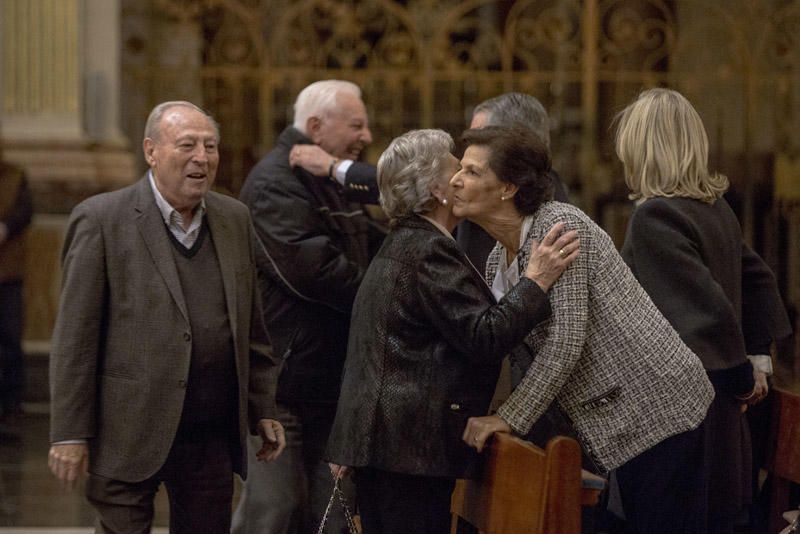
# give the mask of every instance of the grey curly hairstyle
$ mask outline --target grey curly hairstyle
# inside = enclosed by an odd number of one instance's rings
[[[377,166],[377,178],[380,194],[380,203],[387,215],[394,220],[416,214],[423,214],[432,210],[437,202],[431,190],[441,179],[442,169],[455,147],[452,137],[446,131],[435,129],[411,130],[394,139],[380,157]]]

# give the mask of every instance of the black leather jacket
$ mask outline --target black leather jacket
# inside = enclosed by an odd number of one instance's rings
[[[474,454],[461,440],[467,417],[486,414],[495,386],[502,357],[528,334],[535,324],[550,316],[548,297],[530,279],[524,278],[497,306],[488,286],[454,241],[422,217],[415,216],[397,221],[366,273],[355,301],[341,396],[327,451],[328,460],[347,466],[368,466],[389,471],[419,475],[459,477]]]
[[[291,168],[287,159],[293,144],[312,142],[294,127],[288,127],[279,136],[276,146],[250,171],[239,197],[250,209],[259,242],[256,252],[266,325],[276,353],[285,359],[278,383],[277,401],[289,404],[305,402],[335,402],[338,396],[342,367],[344,362],[352,303],[372,253],[380,244],[383,234],[362,211],[362,205],[348,203],[343,188],[329,179],[315,177],[300,168]]]

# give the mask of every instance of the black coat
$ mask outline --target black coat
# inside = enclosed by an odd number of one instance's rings
[[[633,213],[621,253],[634,274],[661,312],[678,332],[683,340],[700,358],[707,370],[716,371],[731,369],[747,362],[745,354],[769,354],[769,345],[773,337],[779,338],[791,332],[773,274],[766,264],[744,244],[737,219],[724,198],[712,204],[686,198],[658,198],[644,201]],[[752,383],[745,390],[733,393],[748,393]],[[744,322],[751,326],[743,330]]]
[[[256,250],[265,320],[276,354],[283,357],[284,363],[278,385],[277,400],[284,403],[335,402],[338,394],[342,369],[345,357],[351,307],[371,255],[384,235],[364,214],[361,205],[351,204],[344,188],[326,178],[315,177],[300,168],[289,166],[289,152],[294,144],[307,144],[311,141],[294,127],[288,127],[279,136],[276,146],[250,171],[239,197],[250,209],[259,245]]]
[[[473,453],[460,439],[468,417],[486,414],[494,389],[502,357],[542,320],[550,316],[547,297],[536,284],[525,277],[498,305],[480,274],[472,266],[454,241],[421,217],[414,216],[397,222],[367,271],[355,301],[341,394],[326,458],[341,465],[368,467],[407,474],[460,477]]]
[[[732,516],[750,501],[751,479],[751,454],[749,430],[735,395],[747,395],[753,387],[752,368],[746,358],[746,354],[769,354],[770,340],[788,335],[790,329],[773,274],[764,262],[744,244],[737,219],[725,199],[720,199],[712,205],[695,199],[658,197],[647,200],[634,210],[621,253],[640,283],[686,344],[700,357],[715,387],[716,396],[705,420],[706,464],[709,470],[709,513],[713,516]]]

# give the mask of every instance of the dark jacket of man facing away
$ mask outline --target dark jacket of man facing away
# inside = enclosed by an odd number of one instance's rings
[[[355,158],[371,139],[358,87],[348,82],[329,80],[314,83],[299,94],[295,108],[295,123],[301,122],[307,133],[291,125],[281,133],[274,148],[250,171],[239,198],[250,208],[259,242],[257,257],[262,286],[265,320],[276,354],[284,360],[277,391],[279,417],[287,429],[288,452],[279,461],[267,466],[254,466],[233,519],[234,534],[265,532],[276,534],[316,532],[331,493],[332,480],[323,455],[335,413],[345,356],[353,301],[373,251],[377,250],[383,235],[366,216],[361,205],[350,203],[353,193],[362,198],[365,190],[345,188],[327,177],[314,176],[300,167],[291,168],[289,155],[293,145],[318,144],[336,158]],[[343,526],[344,518],[337,508],[328,518],[328,528],[332,532]],[[332,97],[328,109],[308,104],[309,95]],[[275,487],[275,479],[283,482],[282,487]]]
[[[260,161],[249,174],[240,196],[241,200],[250,207],[260,244],[257,256],[262,285],[265,321],[277,356],[284,358],[276,398],[279,403],[335,403],[339,395],[340,381],[346,349],[352,303],[372,253],[379,245],[381,233],[362,211],[362,207],[348,202],[340,186],[329,180],[322,180],[288,164],[288,152],[295,143],[309,143],[309,139],[292,127],[287,127],[279,137],[275,148]]]

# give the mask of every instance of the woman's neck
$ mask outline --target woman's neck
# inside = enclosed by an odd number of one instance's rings
[[[489,235],[501,243],[506,250],[508,263],[510,263],[517,254],[520,244],[520,235],[524,216],[519,213],[514,209],[495,214],[489,217],[484,221],[477,223],[485,229]]]
[[[424,214],[427,218],[428,217],[447,229],[452,234],[460,219],[456,217],[452,214],[452,210],[448,207],[438,203],[434,209]]]

